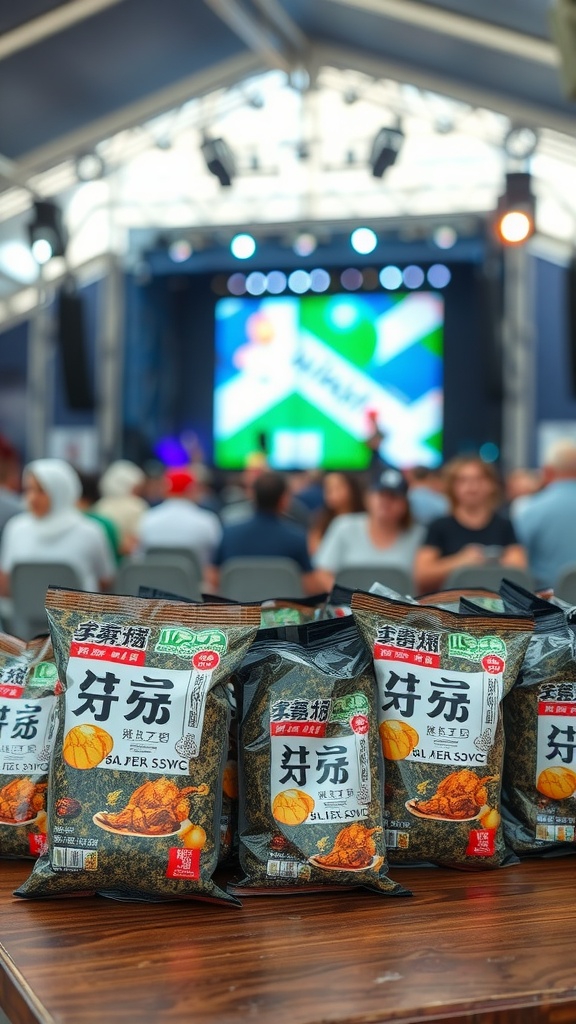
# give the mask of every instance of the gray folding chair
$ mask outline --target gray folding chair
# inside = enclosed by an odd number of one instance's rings
[[[554,592],[557,597],[572,605],[576,605],[576,565],[568,565],[562,572],[558,578],[554,588]]]
[[[411,577],[409,573],[399,567],[376,567],[364,565],[355,565],[342,569],[336,573],[336,583],[349,588],[367,590],[376,582],[384,585],[402,595],[409,595],[413,589]]]
[[[179,557],[169,556],[161,557],[156,555],[150,558],[144,557],[127,560],[119,567],[114,583],[114,593],[138,596],[141,586],[160,590],[195,601],[201,601],[201,581],[196,575],[191,564]]]
[[[304,596],[302,581],[302,570],[296,561],[288,558],[256,557],[240,557],[227,560],[221,567],[219,589],[219,595],[238,601],[259,601],[281,597],[295,598]]]
[[[152,559],[163,561],[167,559],[179,559],[185,564],[191,568],[196,578],[201,582],[203,574],[201,562],[197,552],[190,548],[175,546],[166,547],[160,546],[146,548],[142,556],[148,561]]]
[[[520,568],[497,565],[482,565],[478,566],[462,566],[452,571],[447,578],[445,584],[445,589],[453,589],[473,587],[484,588],[491,591],[498,592],[502,579],[505,578],[517,583],[530,591],[534,591],[534,581],[529,572]]]
[[[82,581],[77,571],[69,565],[62,563],[38,562],[23,562],[15,565],[10,573],[10,585],[12,604],[12,619],[9,627],[15,635],[27,640],[39,633],[48,632],[48,624],[45,611],[45,602],[46,592],[49,586],[56,586],[72,589],[82,589]]]

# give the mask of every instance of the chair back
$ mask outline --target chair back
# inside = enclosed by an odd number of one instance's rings
[[[372,585],[377,582],[386,586],[402,595],[412,594],[413,588],[412,580],[409,572],[399,567],[391,566],[387,567],[381,566],[374,567],[365,565],[355,565],[343,569],[336,573],[335,583],[353,589],[369,590]]]
[[[167,556],[161,557],[155,555],[151,557],[136,558],[125,561],[119,568],[114,583],[114,593],[119,594],[138,596],[140,587],[147,587],[164,591],[194,601],[201,601],[201,582],[190,563],[178,556]]]
[[[534,591],[534,580],[528,571],[519,568],[499,565],[462,566],[452,571],[448,576],[445,582],[445,589],[453,589],[473,587],[484,588],[491,591],[498,592],[502,579],[508,579],[531,591]]]
[[[16,635],[27,640],[39,633],[48,631],[48,623],[45,610],[45,602],[46,592],[49,586],[58,586],[70,589],[82,589],[82,581],[76,569],[67,564],[46,562],[22,562],[15,565],[10,574],[10,587],[12,603],[12,618],[9,629]]]
[[[185,565],[190,567],[198,581],[201,581],[203,573],[200,559],[196,551],[187,547],[172,546],[168,547],[156,546],[145,549],[144,554],[146,561],[153,560],[165,561],[167,559],[180,559]]]
[[[229,559],[222,564],[220,573],[219,594],[230,599],[241,601],[261,601],[273,598],[284,597],[296,598],[304,596],[302,581],[302,571],[297,562],[289,558],[257,557],[240,557]]]
[[[554,588],[554,592],[557,597],[572,605],[576,605],[576,565],[571,565],[565,567],[558,578]]]

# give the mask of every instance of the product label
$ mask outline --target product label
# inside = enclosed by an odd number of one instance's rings
[[[271,745],[271,803],[273,816],[283,824],[317,824],[321,822],[347,823],[368,817],[371,791],[367,717],[363,712],[368,709],[365,695],[355,694],[347,714],[357,718],[357,727],[351,735],[327,735],[327,724],[334,721],[331,700],[276,702],[272,704],[270,717]],[[335,702],[338,721],[342,721],[343,705]]]
[[[537,756],[535,785],[542,797],[541,806],[536,818],[536,838],[543,841],[574,842],[576,819],[576,700],[576,684],[571,683],[547,684],[540,688],[538,706]],[[562,813],[557,801],[571,800],[573,811],[567,815],[565,802]]]
[[[0,700],[6,698],[10,700],[21,697],[25,689],[29,666],[25,659],[20,662],[14,662],[0,670]]]
[[[185,775],[189,773],[189,759],[197,756],[200,746],[206,697],[210,687],[212,672],[195,669],[167,670],[108,661],[102,662],[83,657],[70,657],[67,670],[67,694],[64,746],[64,758],[73,766],[75,755],[89,758],[79,764],[82,768],[97,767],[113,770],[140,770],[155,774]],[[90,734],[96,741],[84,755],[85,737],[82,726],[93,726]]]
[[[189,660],[198,652],[209,650],[218,654],[222,654],[226,652],[228,644],[228,637],[223,631],[215,629],[207,629],[199,631],[193,631],[185,627],[167,627],[162,629],[155,648],[157,652],[171,654]]]
[[[0,696],[0,773],[7,775],[19,775],[47,772],[53,739],[55,722],[52,713],[56,705],[56,697],[50,696],[37,699],[7,699]]]
[[[200,849],[193,849],[173,847],[169,849],[168,860],[168,865],[166,871],[166,877],[173,878],[196,880],[200,879]]]
[[[502,675],[485,671],[469,673],[430,668],[413,664],[401,665],[395,660],[384,657],[381,645],[375,644],[374,655],[379,697],[379,723],[393,721],[410,725],[410,750],[404,755],[406,760],[457,765],[486,765],[488,753],[493,743],[498,720],[498,708],[503,692]]]

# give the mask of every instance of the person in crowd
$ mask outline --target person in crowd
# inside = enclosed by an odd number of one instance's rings
[[[136,464],[128,460],[121,459],[114,462],[103,473],[99,482],[100,498],[93,507],[94,512],[112,520],[120,531],[122,555],[130,554],[138,544],[137,535],[140,518],[149,506],[140,493],[146,482],[145,473]]]
[[[98,474],[78,471],[78,475],[81,483],[82,491],[76,506],[90,519],[98,524],[104,532],[114,555],[116,566],[120,563],[122,557],[120,545],[120,531],[112,520],[94,511],[94,506],[99,501]]]
[[[508,516],[514,521],[516,516],[524,506],[530,503],[532,496],[541,490],[545,482],[542,472],[536,469],[522,468],[517,468],[510,471],[505,477],[505,498]]]
[[[195,502],[196,490],[196,477],[187,467],[167,469],[164,476],[165,499],[158,505],[147,510],[141,517],[138,529],[138,540],[139,548],[145,550],[154,547],[175,547],[188,548],[197,555],[201,566],[211,563],[222,534],[222,528],[218,516],[213,512],[202,508]]]
[[[9,594],[11,570],[20,562],[59,562],[72,566],[79,573],[82,589],[93,592],[109,589],[115,573],[112,550],[101,528],[82,514],[75,505],[81,494],[81,482],[75,470],[64,460],[48,458],[33,461],[25,467],[23,475],[24,493],[27,509],[9,520],[4,530],[0,550],[0,590],[4,595]]]
[[[0,538],[5,525],[10,518],[23,510],[22,500],[17,491],[19,476],[18,465],[19,461],[17,451],[8,440],[0,436]]]
[[[366,511],[340,515],[335,518],[328,528],[314,556],[314,563],[322,576],[322,589],[330,590],[339,571],[352,566],[389,567],[401,568],[411,575],[415,555],[424,535],[423,527],[412,522],[408,498],[408,485],[402,473],[397,468],[387,467],[371,481],[366,499]]]
[[[450,506],[445,493],[443,476],[440,470],[424,466],[415,466],[405,473],[410,485],[408,495],[412,516],[416,522],[426,525],[436,519],[449,514]]]
[[[267,470],[258,475],[253,484],[254,508],[252,516],[244,521],[224,526],[223,534],[209,577],[212,588],[217,591],[219,580],[219,567],[228,559],[238,557],[285,557],[295,560],[303,571],[302,584],[306,593],[312,594],[321,591],[319,577],[312,565],[308,551],[305,531],[296,524],[286,520],[284,514],[290,500],[290,493],[286,475],[275,471]]]
[[[528,552],[529,565],[537,586],[542,587],[554,586],[562,570],[576,563],[576,532],[574,526],[576,519],[576,444],[567,438],[552,445],[546,454],[542,475],[546,483],[542,491],[533,495],[513,512],[513,521],[519,538]]]
[[[526,551],[518,542],[512,523],[496,511],[500,503],[500,488],[498,476],[494,467],[476,455],[463,455],[452,459],[445,467],[446,492],[450,503],[451,513],[429,524],[424,542],[416,557],[414,570],[417,593],[429,592],[442,588],[451,571],[462,566],[476,566],[497,562],[503,566],[512,566],[524,569],[527,565]]]
[[[357,513],[365,511],[365,505],[363,491],[359,477],[352,473],[341,471],[326,472],[323,483],[323,505],[316,514],[308,532],[308,544],[309,550],[312,555],[317,551],[318,547],[328,528],[337,516],[345,514]]]

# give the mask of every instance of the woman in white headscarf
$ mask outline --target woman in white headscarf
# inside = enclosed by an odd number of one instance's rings
[[[130,554],[138,544],[137,536],[141,516],[149,507],[146,501],[136,492],[144,486],[146,479],[144,472],[133,462],[122,459],[114,462],[106,469],[99,481],[100,498],[91,509],[94,513],[104,516],[112,521],[120,533],[120,548],[122,554]]]
[[[9,577],[14,566],[21,562],[58,562],[70,565],[78,572],[82,589],[94,592],[108,587],[114,575],[114,563],[109,544],[100,527],[75,508],[81,493],[81,483],[77,473],[68,463],[59,459],[40,459],[27,464],[22,475],[27,511],[14,516],[4,527],[0,552],[0,593],[9,594]]]

